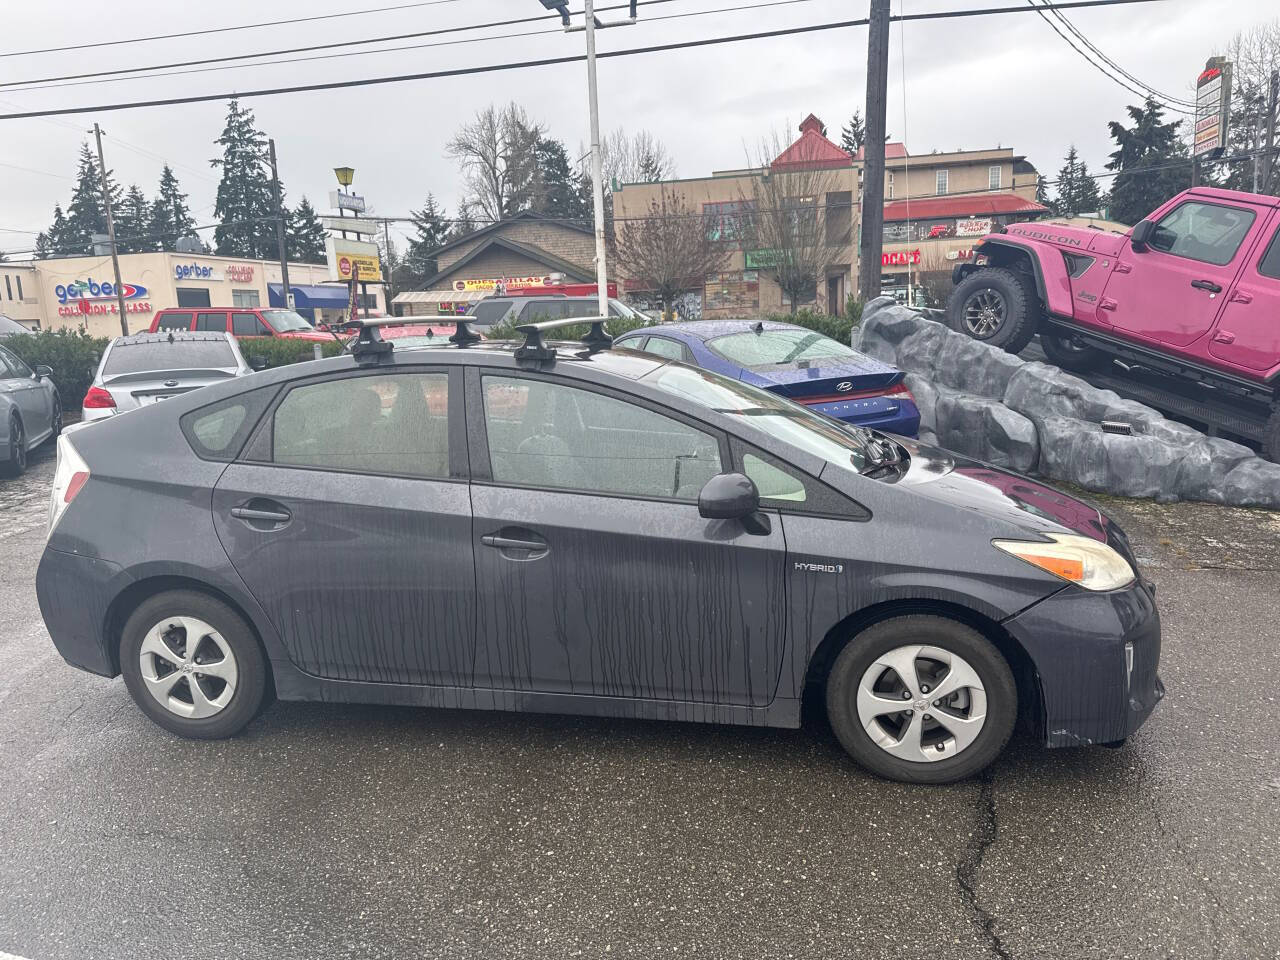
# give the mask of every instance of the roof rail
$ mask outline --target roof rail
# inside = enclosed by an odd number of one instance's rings
[[[613,339],[604,331],[604,325],[610,317],[576,317],[520,325],[516,327],[516,331],[525,335],[525,341],[515,352],[516,360],[554,360],[556,355],[555,350],[545,344],[542,338],[543,333],[566,328],[589,324],[590,328],[586,336],[582,337],[580,341],[592,351],[608,349],[613,343]]]

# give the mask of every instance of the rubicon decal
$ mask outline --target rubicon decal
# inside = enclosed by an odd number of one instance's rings
[[[88,300],[111,299],[117,296],[116,286],[109,281],[95,282],[91,277],[84,281],[78,280],[64,285],[60,284],[54,287],[54,291],[60,303],[64,304],[78,300]],[[120,286],[120,292],[126,300],[146,299],[150,296],[146,287],[123,282]]]

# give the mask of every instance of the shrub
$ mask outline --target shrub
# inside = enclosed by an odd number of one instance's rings
[[[605,325],[606,332],[613,337],[618,337],[627,332],[652,324],[644,317],[639,318],[614,316],[609,318]],[[512,321],[506,321],[492,327],[484,334],[487,340],[523,340],[524,336],[516,331],[517,324]],[[579,340],[589,332],[589,323],[558,329],[548,336],[547,340],[564,341]],[[535,317],[535,322],[540,319],[550,319]]]
[[[316,341],[310,341],[286,338],[256,337],[258,338],[237,338],[240,349],[247,361],[251,361],[255,357],[262,357],[266,362],[266,369],[279,367],[314,359],[314,348]],[[320,341],[323,357],[332,357],[342,352],[343,344],[333,339],[326,341]]]
[[[77,331],[61,330],[45,330],[28,334],[17,334],[3,339],[3,344],[30,366],[47,365],[54,370],[52,379],[57,388],[64,410],[79,409],[92,380],[102,354],[109,342],[108,338],[91,337],[82,329]]]
[[[815,331],[846,345],[850,344],[853,327],[860,322],[862,304],[851,296],[847,301],[845,312],[842,316],[834,316],[807,309],[800,309],[795,314],[783,313],[769,315],[767,319],[778,322],[795,324]]]

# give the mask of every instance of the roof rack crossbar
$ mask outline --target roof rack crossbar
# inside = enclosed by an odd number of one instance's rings
[[[613,339],[604,329],[604,324],[611,318],[605,317],[576,317],[520,325],[516,327],[516,331],[525,335],[525,342],[515,351],[516,359],[551,360],[555,359],[555,350],[545,345],[543,334],[551,331],[589,324],[590,328],[587,334],[580,341],[593,351],[607,349],[613,345]]]
[[[448,340],[460,347],[465,347],[470,344],[478,342],[482,339],[481,335],[477,332],[470,329],[469,322],[465,317],[457,317],[456,321],[456,331]]]
[[[385,358],[389,357],[394,348],[392,342],[383,340],[380,333],[380,327],[389,324],[377,322],[385,318],[368,318],[362,324],[355,340],[351,343],[350,352],[359,364],[378,364]]]

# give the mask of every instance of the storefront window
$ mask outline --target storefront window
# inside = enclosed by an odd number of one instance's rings
[[[704,302],[704,311],[754,312],[758,310],[760,305],[759,286],[759,273],[753,269],[737,272],[727,272],[714,275],[708,278],[705,285]]]
[[[210,293],[207,288],[185,288],[177,287],[177,307],[192,308],[211,307]]]
[[[702,208],[707,227],[707,236],[710,241],[731,243],[739,242],[749,234],[754,203],[750,201],[731,201],[725,202],[704,203]]]
[[[241,308],[256,308],[260,306],[260,295],[258,290],[254,289],[233,289],[232,294],[232,305]]]

